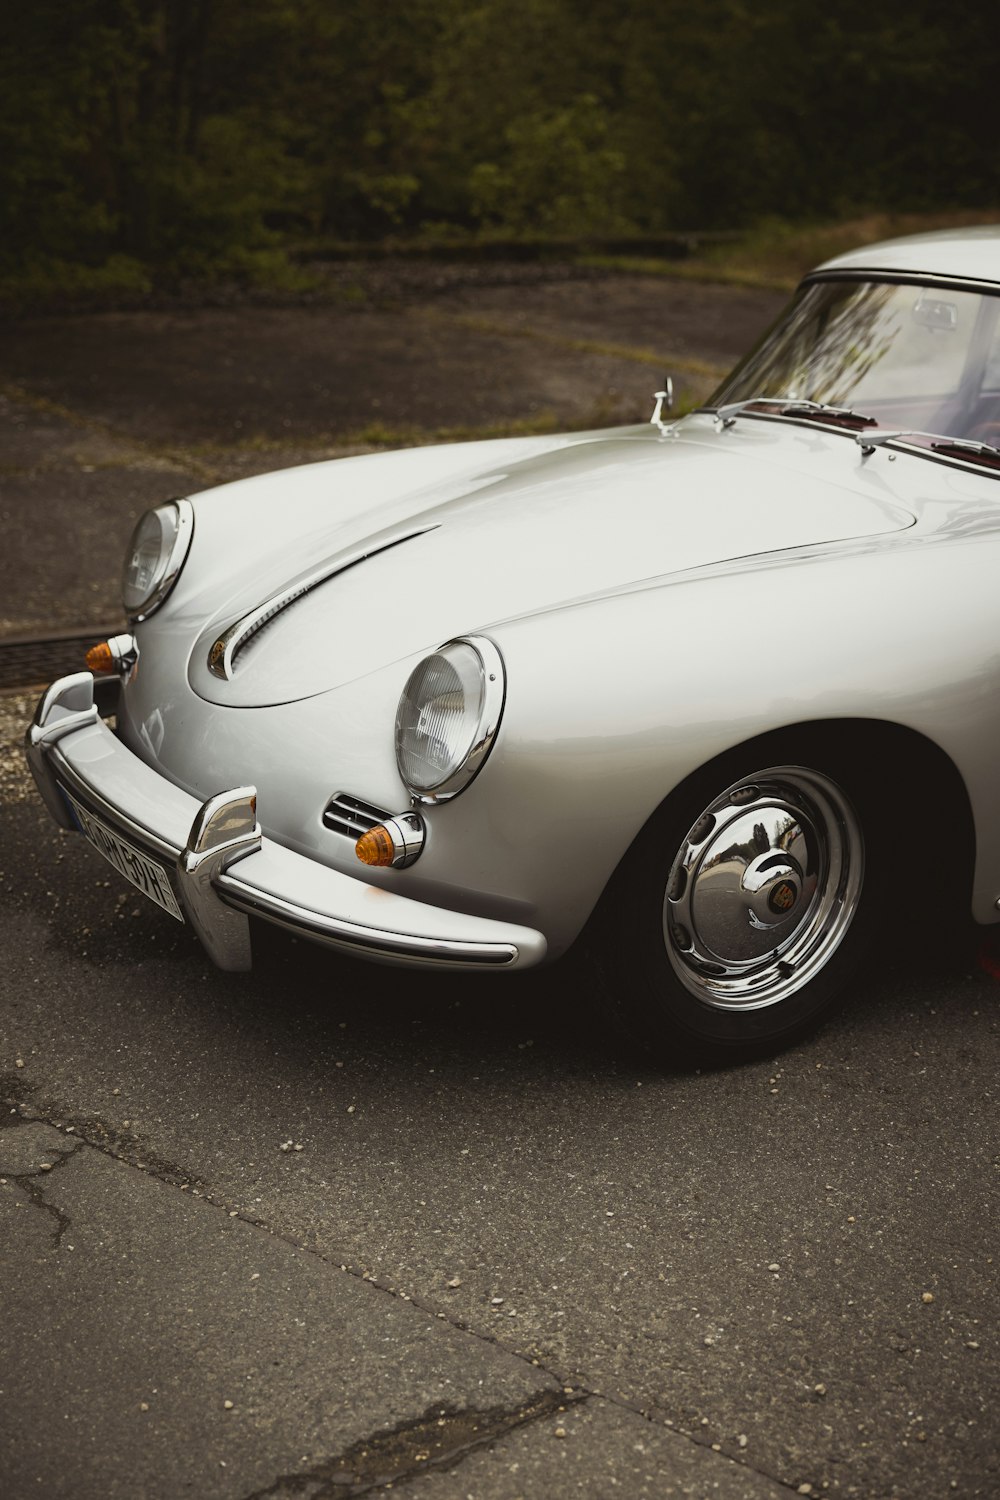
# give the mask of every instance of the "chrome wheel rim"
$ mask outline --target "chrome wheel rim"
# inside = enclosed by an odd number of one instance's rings
[[[671,966],[686,989],[704,1003],[720,1010],[749,1010],[774,1005],[801,990],[827,964],[843,940],[857,910],[864,873],[864,846],[860,823],[845,793],[828,777],[800,766],[766,768],[732,785],[707,806],[691,826],[672,863],[663,904],[663,938]]]

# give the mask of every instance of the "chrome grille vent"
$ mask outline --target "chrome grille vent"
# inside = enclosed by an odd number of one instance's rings
[[[364,833],[391,816],[389,812],[345,793],[338,793],[330,801],[323,813],[323,822],[326,827],[355,841]]]
[[[308,575],[265,601],[228,627],[213,643],[208,654],[208,668],[216,676],[227,681],[232,679],[237,657],[246,650],[255,637],[283,611],[319,586],[361,562],[438,528],[440,522],[431,524],[376,543],[370,543],[355,552],[325,563]]]

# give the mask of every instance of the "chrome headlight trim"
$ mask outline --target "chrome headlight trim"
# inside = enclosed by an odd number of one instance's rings
[[[123,604],[130,624],[141,623],[158,609],[172,589],[188,555],[194,528],[194,509],[189,499],[177,498],[166,502],[143,513],[133,530],[123,564],[122,581]],[[161,550],[149,590],[142,600],[130,606],[127,596],[127,575],[140,531],[148,517],[164,511],[173,511],[175,528],[173,538],[168,548]]]
[[[417,804],[432,804],[449,800],[465,789],[483,766],[492,748],[500,725],[506,694],[506,676],[502,656],[492,641],[482,636],[465,636],[446,642],[437,651],[422,659],[411,673],[400,697],[395,726],[395,744],[397,764],[401,777]],[[405,773],[401,749],[401,736],[411,683],[432,656],[443,655],[458,647],[469,647],[478,659],[481,679],[481,698],[476,728],[458,764],[438,783],[419,786]]]

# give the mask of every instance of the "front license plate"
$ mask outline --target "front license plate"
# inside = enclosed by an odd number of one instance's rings
[[[183,922],[184,918],[173,891],[165,868],[128,842],[96,816],[82,806],[63,788],[64,794],[72,807],[82,832],[93,846],[103,855],[114,868],[151,900],[176,919]]]

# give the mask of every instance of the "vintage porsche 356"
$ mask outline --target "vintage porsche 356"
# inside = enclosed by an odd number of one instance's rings
[[[172,918],[189,921],[221,967],[250,965],[250,917],[383,961],[475,969],[520,969],[586,942],[603,965],[609,1001],[649,1042],[735,1056],[783,1044],[815,1022],[845,989],[900,897],[934,915],[951,892],[984,924],[1000,916],[1000,227],[892,241],[840,257],[809,274],[783,317],[702,408],[674,421],[661,391],[651,424],[609,431],[453,445],[322,463],[246,480],[156,507],[140,519],[126,553],[123,599],[130,626],[45,693],[28,736],[28,759],[54,818],[77,829]]]

